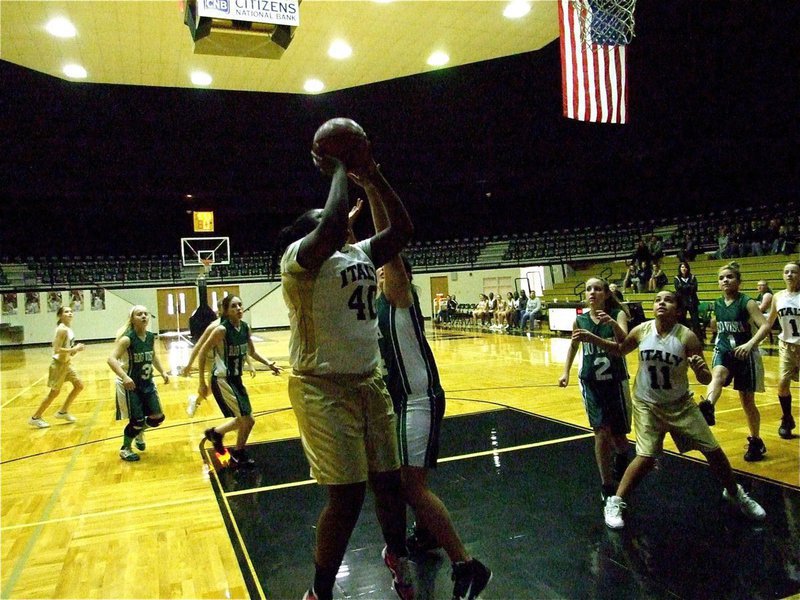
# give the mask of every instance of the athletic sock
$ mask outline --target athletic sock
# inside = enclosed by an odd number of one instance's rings
[[[791,411],[792,396],[790,392],[787,396],[778,396],[783,415],[786,417],[791,416],[792,412]]]

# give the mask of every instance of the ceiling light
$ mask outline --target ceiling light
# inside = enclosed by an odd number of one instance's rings
[[[529,2],[522,0],[513,0],[505,7],[503,14],[506,18],[513,19],[522,17],[529,13],[531,8]]]
[[[352,49],[345,41],[341,40],[335,40],[329,47],[328,53],[331,58],[338,59],[344,59],[350,57],[352,54]]]
[[[68,77],[76,79],[83,79],[87,77],[87,72],[83,66],[75,64],[68,64],[63,67],[63,73]]]
[[[427,60],[427,64],[434,66],[441,66],[447,64],[451,58],[445,53],[440,51],[435,51],[437,52],[432,53]]]
[[[68,19],[61,17],[53,18],[45,25],[45,29],[53,36],[63,38],[71,38],[76,36],[77,32],[75,27]]]
[[[191,80],[193,84],[202,86],[206,86],[211,84],[213,80],[209,74],[202,71],[193,71],[191,74]]]
[[[321,92],[324,88],[323,82],[317,79],[309,79],[305,81],[304,87],[305,91],[312,93],[316,93]]]

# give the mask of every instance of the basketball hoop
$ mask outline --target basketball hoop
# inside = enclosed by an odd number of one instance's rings
[[[634,12],[636,0],[573,0],[580,24],[581,39],[587,46],[602,45],[628,45],[634,36]]]

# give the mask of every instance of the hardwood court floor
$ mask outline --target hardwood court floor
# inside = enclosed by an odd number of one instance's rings
[[[202,404],[192,420],[185,414],[186,397],[196,389],[196,379],[173,378],[159,388],[167,419],[160,429],[147,434],[148,446],[139,463],[125,463],[117,457],[123,424],[114,420],[113,376],[105,363],[112,344],[99,342],[77,356],[75,366],[87,386],[72,408],[79,422],[67,425],[52,418],[60,397],[44,416],[53,426],[42,431],[32,428],[26,423],[45,393],[49,348],[9,349],[0,352],[1,367],[0,434],[2,493],[0,554],[3,598],[245,598],[249,594],[198,448],[204,429],[222,420],[213,401]],[[583,427],[587,426],[573,369],[571,386],[562,390],[557,385],[569,341],[565,338],[454,331],[429,332],[448,398],[448,415],[477,413],[504,405]],[[800,442],[779,439],[776,432],[780,411],[775,394],[776,357],[766,356],[767,393],[756,396],[762,413],[762,434],[768,448],[767,460],[750,465],[742,460],[747,429],[735,392],[726,390],[718,406],[716,433],[736,469],[793,486],[800,486]],[[286,396],[286,376],[273,377],[261,370],[255,379],[245,379],[258,419],[250,441],[259,442],[297,437],[296,425]],[[259,352],[286,365],[287,331],[257,332]],[[170,364],[165,342],[161,347],[162,364]],[[635,371],[635,358],[629,359],[629,369]],[[796,417],[799,394],[794,387]]]

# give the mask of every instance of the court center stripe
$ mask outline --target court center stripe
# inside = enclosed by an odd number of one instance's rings
[[[42,376],[33,383],[23,389],[15,395],[0,406],[0,408],[3,408],[22,395],[32,388],[39,385],[40,382],[44,380],[46,376]]]
[[[590,432],[567,437],[526,444],[504,448],[499,448],[438,459],[439,463],[451,462],[459,460],[464,460],[484,456],[493,456],[498,454],[551,445],[563,443],[582,439],[594,437],[594,433]],[[230,497],[277,490],[294,487],[316,484],[314,479],[305,480],[255,488],[224,493],[223,496]]]

